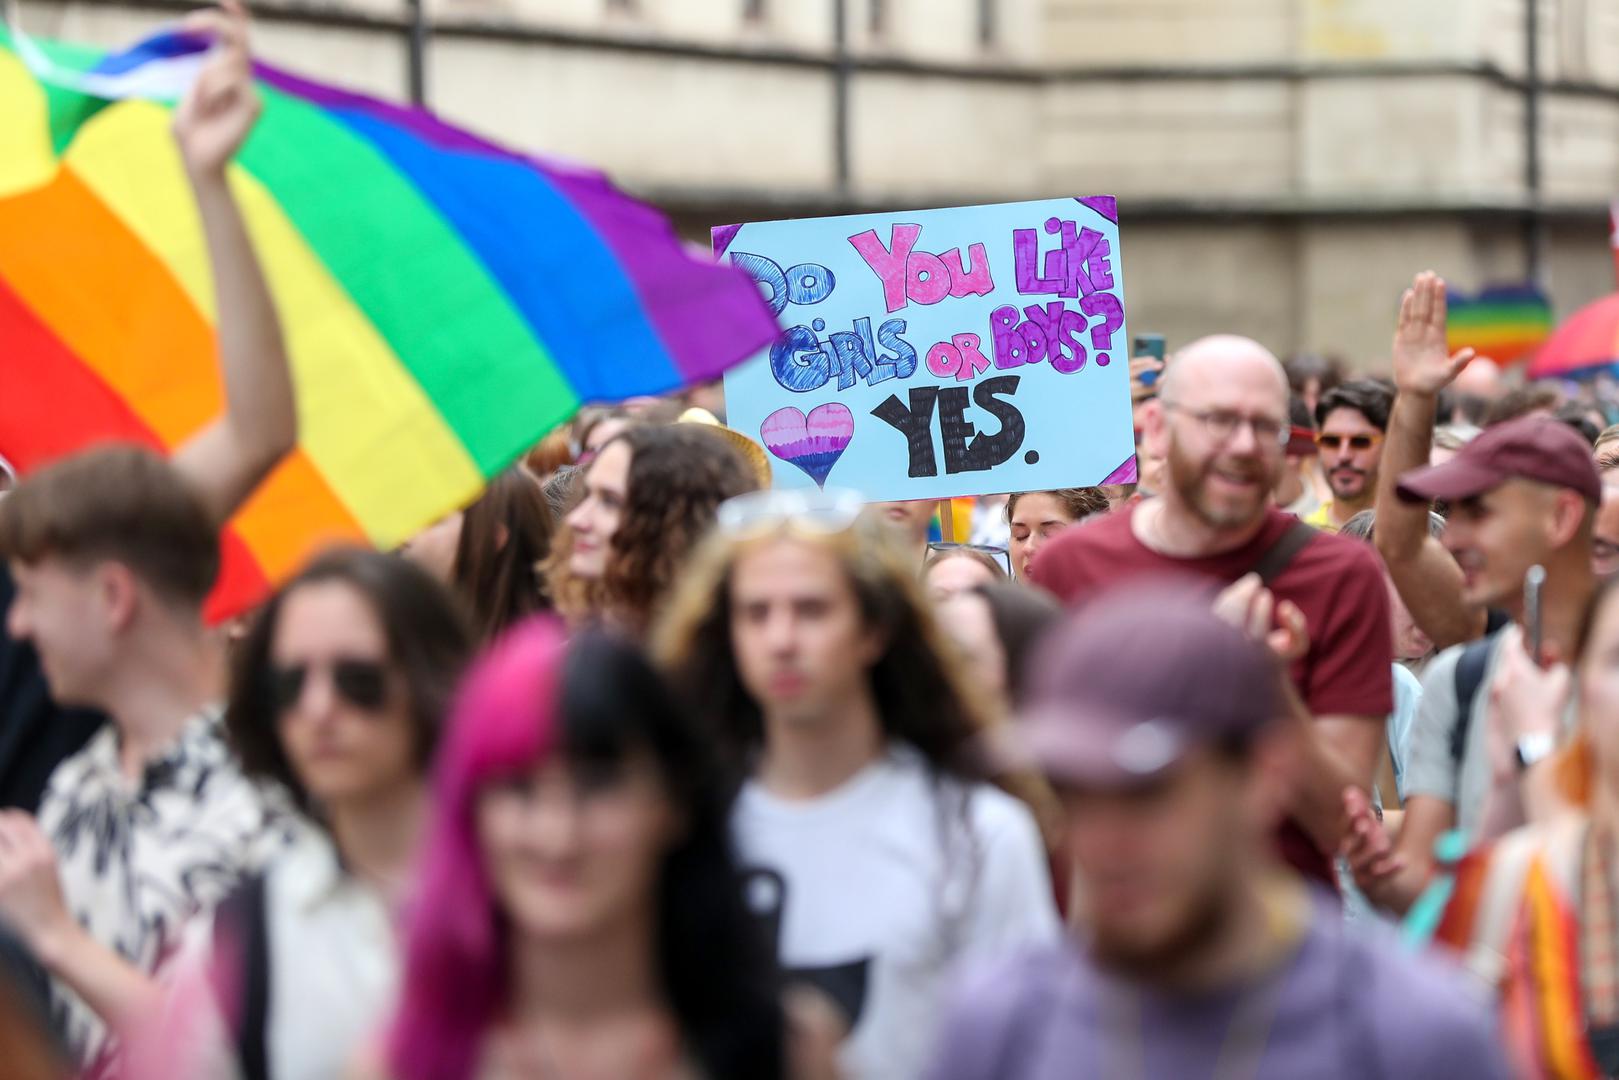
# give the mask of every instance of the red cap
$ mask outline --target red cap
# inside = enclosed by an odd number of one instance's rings
[[[1482,495],[1510,479],[1526,479],[1573,490],[1593,503],[1601,502],[1601,482],[1594,463],[1590,444],[1567,424],[1545,417],[1526,417],[1491,426],[1457,452],[1456,456],[1444,464],[1416,469],[1401,478],[1396,488],[1401,499],[1425,503],[1436,499],[1453,502]]]

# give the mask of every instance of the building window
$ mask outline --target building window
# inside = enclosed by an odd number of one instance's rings
[[[871,36],[882,36],[886,31],[889,14],[887,0],[868,0],[868,30]]]
[[[987,47],[994,45],[996,40],[996,0],[977,0],[978,16],[978,34],[980,46]]]

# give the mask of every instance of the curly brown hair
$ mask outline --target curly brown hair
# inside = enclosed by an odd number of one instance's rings
[[[625,443],[631,454],[625,505],[619,524],[610,541],[605,574],[598,580],[583,580],[571,573],[572,531],[565,520],[544,566],[553,602],[571,624],[607,618],[618,628],[638,637],[645,634],[656,610],[695,546],[713,526],[718,506],[728,499],[757,489],[757,479],[743,458],[722,438],[696,424],[634,427],[610,441]]]

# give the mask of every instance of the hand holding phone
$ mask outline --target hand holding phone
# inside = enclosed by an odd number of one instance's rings
[[[1132,358],[1150,357],[1158,362],[1158,368],[1142,371],[1139,377],[1141,384],[1149,388],[1154,386],[1162,369],[1165,353],[1165,339],[1163,334],[1137,334],[1133,339]]]

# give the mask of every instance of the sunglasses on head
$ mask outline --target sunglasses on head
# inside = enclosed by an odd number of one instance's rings
[[[388,699],[388,669],[382,662],[372,660],[348,658],[336,660],[327,666],[334,691],[347,704],[364,711],[377,711]],[[313,664],[296,664],[283,667],[271,667],[270,680],[273,698],[278,713],[285,713],[301,701]]]
[[[860,515],[865,503],[859,493],[846,490],[768,489],[734,497],[721,505],[716,512],[716,527],[721,534],[734,538],[766,533],[779,528],[811,535],[828,536],[839,534],[851,528]]]
[[[1011,572],[1009,550],[1003,546],[941,541],[931,542],[927,545],[929,553],[946,553],[954,551],[972,551],[987,555],[994,559],[1009,576]]]
[[[1357,451],[1362,451],[1372,448],[1380,439],[1381,435],[1361,434],[1349,436],[1319,433],[1314,437],[1318,446],[1329,451],[1335,451],[1341,448],[1346,442],[1351,449]]]

